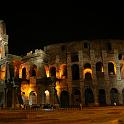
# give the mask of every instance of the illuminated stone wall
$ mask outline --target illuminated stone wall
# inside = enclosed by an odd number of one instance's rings
[[[124,49],[124,44],[123,40],[113,40],[109,39],[99,40],[94,40],[88,41],[90,40],[74,41],[65,43],[61,43],[49,45],[44,47],[44,51],[40,49],[36,49],[35,52],[31,51],[25,56],[21,57],[14,55],[8,54],[8,35],[6,35],[6,30],[4,21],[0,21],[0,85],[0,89],[4,90],[5,86],[5,81],[8,77],[6,69],[7,69],[6,63],[12,68],[8,71],[11,76],[14,72],[14,76],[9,78],[10,84],[14,78],[15,83],[21,84],[20,87],[23,96],[26,97],[28,103],[30,99],[30,94],[34,93],[37,97],[35,103],[40,104],[46,103],[48,102],[53,104],[57,103],[54,100],[55,95],[54,86],[57,91],[56,93],[58,97],[60,103],[68,105],[69,104],[78,105],[81,103],[84,105],[109,105],[112,104],[113,106],[115,101],[117,104],[124,104],[124,52],[123,47]]]
[[[113,40],[108,39],[104,40],[93,40],[91,41],[85,40],[77,42],[59,43],[46,46],[44,49],[50,56],[49,66],[54,66],[56,69],[56,77],[60,79],[61,79],[59,83],[57,81],[57,89],[59,89],[58,93],[59,97],[60,97],[63,90],[67,91],[69,94],[69,100],[70,104],[74,104],[78,102],[73,101],[74,97],[77,95],[73,94],[73,90],[79,90],[80,92],[80,99],[78,103],[86,104],[86,97],[85,99],[86,93],[85,95],[87,88],[89,91],[89,87],[91,89],[94,97],[94,100],[93,105],[97,105],[102,104],[102,99],[100,102],[100,95],[102,96],[101,92],[105,92],[105,99],[106,104],[113,104],[114,102],[118,102],[118,104],[124,104],[124,94],[122,93],[124,88],[124,68],[124,58],[123,60],[124,53],[124,49],[123,51],[124,44],[122,40]],[[79,67],[79,79],[75,80],[71,80],[73,79],[72,74],[72,65],[75,65],[76,63]],[[62,72],[61,65],[64,65],[63,64],[67,65],[67,78],[63,79],[62,78],[61,74]],[[72,61],[71,58],[72,54],[74,54],[77,53],[78,57],[79,60]],[[100,72],[99,65],[96,71],[96,63],[102,63],[101,71]],[[84,68],[85,63],[89,63],[91,65],[91,69],[90,67]],[[119,56],[121,53],[122,57],[119,61]],[[86,75],[87,79],[84,79]],[[109,67],[109,72],[108,70]]]

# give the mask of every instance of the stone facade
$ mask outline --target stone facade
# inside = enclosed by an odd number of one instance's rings
[[[84,105],[113,105],[115,102],[117,105],[124,104],[124,80],[123,75],[124,49],[123,51],[124,44],[123,40],[116,40],[106,39],[104,40],[95,40],[87,41],[89,40],[76,41],[65,43],[54,44],[47,46],[44,48],[45,52],[49,54],[51,58],[50,57],[51,61],[49,63],[50,66],[54,66],[56,68],[56,72],[61,69],[60,68],[62,64],[66,65],[67,69],[67,74],[66,78],[61,80],[60,84],[65,86],[60,87],[60,97],[63,97],[61,96],[64,91],[67,97],[67,93],[69,97],[69,104],[78,104],[82,103]],[[51,57],[54,56],[54,59]],[[60,100],[62,103],[61,99]]]
[[[109,39],[99,40],[90,40],[75,41],[63,43],[59,43],[50,45],[44,47],[44,50],[36,49],[34,52],[30,51],[27,55],[22,57],[14,55],[8,53],[8,36],[5,30],[5,23],[2,21],[0,21],[0,106],[6,107],[10,107],[15,108],[18,104],[33,105],[42,105],[48,103],[56,105],[60,104],[60,107],[66,107],[71,106],[75,107],[81,104],[84,106],[91,106],[114,105],[124,105],[124,48],[123,50],[124,44],[123,40],[113,40]]]

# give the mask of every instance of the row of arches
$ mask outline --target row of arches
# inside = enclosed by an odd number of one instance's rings
[[[47,67],[47,71],[44,65],[43,67],[45,72],[42,73],[46,73],[46,76],[48,72],[49,74],[47,75],[52,76],[54,76],[58,78],[67,78],[67,65],[65,64],[61,64],[63,65],[60,65],[59,69],[55,69],[57,68],[53,66],[49,67]],[[85,76],[82,76],[86,79],[88,79],[92,78],[92,71],[91,64],[87,63],[85,65],[84,63],[83,71],[83,75]],[[72,80],[78,80],[80,78],[80,74],[79,65],[77,64],[72,64],[71,68],[72,74]],[[113,62],[109,62],[108,65],[108,74],[113,75],[117,74],[116,73],[115,64]],[[28,74],[27,73],[27,68],[26,66],[21,69],[23,70],[17,70],[20,71],[18,74],[18,72],[15,72],[19,75],[18,76],[16,75],[18,77],[22,77],[20,78],[26,79]],[[30,69],[29,74],[30,77],[35,76],[37,76],[38,69],[36,65],[32,65]],[[103,63],[101,62],[97,62],[96,65],[96,74],[101,73],[105,72],[104,71],[103,67]],[[5,69],[3,65],[3,69],[1,66],[1,72],[0,70],[2,77],[1,75],[1,79],[4,75],[5,78]],[[19,76],[20,74],[21,76]],[[20,73],[21,72],[21,74]]]
[[[37,66],[35,65],[33,65],[30,69],[29,73],[30,77],[36,76],[37,74],[36,75],[37,71]],[[27,72],[26,67],[24,67],[22,68],[22,72],[21,76],[22,74],[22,79],[26,79],[27,73],[26,75]]]
[[[67,77],[67,69],[66,64],[65,66],[64,64],[60,66],[60,70],[58,71],[61,71],[57,74],[56,68],[52,66],[51,68],[50,66],[50,70],[48,67],[44,67],[44,68],[46,72],[45,72],[47,76],[56,76],[54,77],[58,76],[59,77],[57,78],[62,77],[60,78]],[[35,67],[31,69],[30,72],[30,77],[35,76],[37,76],[37,67]],[[22,68],[22,77],[23,79],[26,78],[26,68],[24,68],[26,67]],[[50,74],[47,74],[48,73]]]
[[[25,66],[22,70],[22,78],[25,79],[26,79],[26,70]],[[30,77],[35,76],[36,76],[36,70],[34,69],[33,68],[30,72]]]
[[[91,88],[86,88],[84,93],[84,97],[85,105],[93,105],[95,102],[94,94]],[[114,105],[115,102],[118,106],[119,104],[119,93],[117,89],[116,88],[112,88],[110,91],[110,104],[113,105]],[[81,99],[84,99],[80,97],[82,96],[81,95],[80,90],[76,89],[72,92],[72,104],[79,105],[81,103]],[[99,89],[98,94],[98,102],[100,106],[103,106],[107,104],[106,101],[106,93],[104,89]],[[69,105],[69,92],[67,91],[62,91],[60,97],[61,105],[64,106]],[[123,105],[124,103],[124,88],[122,91]]]
[[[84,69],[83,74],[84,79],[92,79],[92,71],[91,64],[87,63],[84,65],[84,68],[83,71]],[[71,66],[72,72],[72,80],[79,80],[79,65],[78,64],[74,64]],[[101,62],[97,62],[96,65],[95,69],[96,71],[96,75],[99,76],[103,73],[104,73],[103,63]],[[114,64],[112,63],[114,62],[109,62],[108,65],[108,74],[111,75],[115,75],[116,73],[116,68]]]
[[[58,73],[56,69],[56,67],[52,66],[54,67],[50,67],[49,72],[51,77],[52,76],[56,76],[54,77],[58,76],[58,77],[62,78],[62,76],[67,77],[67,66],[65,64],[62,66],[60,66],[60,68],[59,77],[57,73]],[[74,64],[71,66],[72,76],[72,80],[79,80],[80,76],[80,75],[79,71],[80,73],[79,66],[78,64]],[[91,64],[87,63],[85,64],[84,65],[84,71],[83,75],[84,73],[84,78],[87,79],[92,79],[92,71]],[[108,65],[108,74],[111,75],[115,75],[116,71],[115,68],[115,64],[114,66],[113,62],[109,62]],[[96,74],[100,75],[99,74],[99,73],[103,73],[104,71],[103,67],[103,63],[101,62],[97,62],[96,65]]]

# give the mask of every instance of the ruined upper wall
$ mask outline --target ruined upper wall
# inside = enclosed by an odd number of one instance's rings
[[[0,20],[0,35],[6,34],[6,28],[5,24],[3,20]]]
[[[124,48],[124,40],[106,39],[101,39],[97,40],[90,40],[74,41],[66,43],[64,43],[52,44],[44,47],[44,51],[46,51],[46,52],[51,54],[56,53],[56,54],[59,53],[63,52],[61,50],[65,47],[67,51],[68,52],[72,52],[76,51],[85,50],[84,45],[84,43],[87,43],[88,47],[90,50],[94,50],[99,49],[99,50],[103,49],[101,50],[106,50],[108,49],[108,45],[110,44],[112,49],[116,49],[120,50]]]

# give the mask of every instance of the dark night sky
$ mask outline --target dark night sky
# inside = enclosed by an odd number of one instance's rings
[[[118,39],[124,39],[124,15],[121,7],[119,8],[106,10],[106,9],[103,10],[99,8],[91,9],[87,8],[83,9],[80,13],[75,13],[71,12],[71,14],[43,14],[39,11],[21,11],[13,13],[6,13],[2,15],[0,19],[2,19],[5,21],[7,30],[7,34],[9,35],[9,52],[13,54],[20,55],[25,54],[31,50],[38,49],[42,48],[44,45],[54,43],[61,42],[65,42],[74,40],[91,39],[103,39],[107,38]]]

